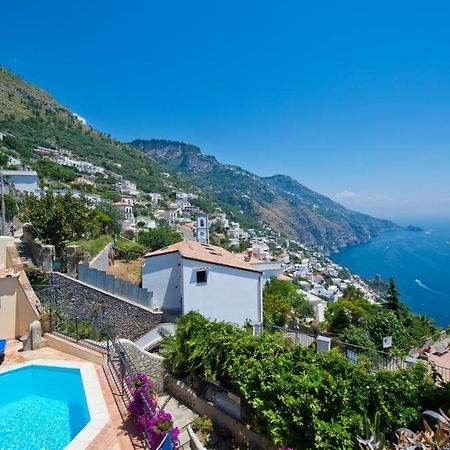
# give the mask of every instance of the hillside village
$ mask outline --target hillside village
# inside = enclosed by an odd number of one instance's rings
[[[73,448],[127,448],[236,449],[318,448],[353,448],[356,440],[364,450],[373,448],[373,436],[364,435],[363,420],[367,414],[388,432],[412,424],[424,409],[445,407],[448,397],[445,383],[450,380],[449,336],[426,317],[415,315],[403,304],[394,281],[365,280],[328,259],[328,251],[364,240],[394,224],[354,213],[282,175],[263,180],[235,166],[222,167],[213,157],[203,156],[198,148],[169,141],[144,141],[140,150],[93,130],[84,119],[67,110],[42,91],[17,79],[14,75],[0,68],[9,95],[0,94],[5,110],[0,111],[0,181],[4,203],[4,236],[0,236],[0,374],[39,364],[91,371],[86,387],[87,406],[92,419],[79,434],[71,436]],[[279,199],[295,199],[294,226],[276,227],[279,221],[261,220]],[[160,164],[159,158],[178,155],[184,145],[191,164]],[[328,224],[323,235],[309,228],[302,218],[311,216]],[[254,199],[246,183],[255,183],[252,187],[265,214],[249,215]],[[221,179],[216,193],[206,170],[214,168]],[[325,218],[336,213],[347,218],[343,226]],[[62,386],[58,376],[53,382],[41,385]],[[23,434],[12,432],[7,439],[19,439]],[[306,236],[308,244],[292,236]],[[11,396],[21,390],[10,388]],[[185,176],[192,169],[196,176]]]
[[[160,173],[169,194],[140,191],[135,184],[114,172],[75,157],[69,149],[55,149],[39,146],[34,149],[35,158],[74,170],[74,179],[70,182],[49,178],[39,179],[37,172],[24,164],[13,150],[3,143],[2,149],[8,156],[8,169],[3,171],[5,182],[6,192],[11,193],[17,198],[29,194],[40,195],[49,189],[56,195],[69,192],[76,197],[82,196],[94,204],[105,203],[113,205],[122,214],[121,230],[132,238],[139,231],[152,230],[161,225],[168,225],[180,234],[184,239],[219,245],[231,251],[244,261],[262,272],[264,282],[268,282],[272,277],[295,283],[299,292],[304,294],[315,310],[315,316],[306,320],[322,322],[328,302],[334,302],[341,297],[347,287],[352,286],[363,292],[365,298],[374,304],[380,295],[371,288],[360,277],[337,265],[320,253],[307,248],[298,241],[286,239],[266,224],[260,223],[259,229],[242,227],[238,222],[234,221],[218,208],[211,215],[207,215],[195,202],[202,193],[196,192],[185,192],[174,187],[171,183],[169,173]],[[105,195],[96,187],[102,185],[106,180],[111,190]],[[7,136],[14,138],[11,134],[0,132],[0,138]]]

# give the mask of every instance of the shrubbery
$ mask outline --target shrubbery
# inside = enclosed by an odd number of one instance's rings
[[[322,354],[316,354],[311,350],[291,343],[280,334],[264,334],[259,337],[228,323],[210,322],[197,313],[192,312],[179,318],[176,336],[166,341],[167,356],[171,362],[175,374],[193,379],[200,375],[221,382],[229,388],[238,392],[250,408],[251,425],[255,430],[268,436],[276,445],[301,449],[345,449],[354,447],[356,433],[361,433],[365,414],[372,420],[376,410],[380,411],[383,430],[388,435],[398,427],[410,425],[423,409],[448,404],[447,388],[436,388],[424,365],[419,364],[410,369],[392,372],[384,371],[372,373],[357,365],[350,362],[336,350]]]
[[[114,245],[115,258],[124,260],[128,261],[137,259],[144,254],[146,250],[144,246],[136,242],[129,242],[122,239],[119,239]]]
[[[146,231],[139,231],[136,240],[148,250],[146,251],[154,251],[173,244],[178,242],[182,240],[181,235],[167,226],[162,226],[157,228]]]
[[[325,328],[329,331],[339,335],[340,339],[348,343],[359,345],[373,349],[383,350],[383,336],[393,336],[393,347],[400,352],[408,353],[410,346],[420,344],[423,339],[436,333],[438,329],[431,319],[413,314],[400,299],[400,295],[393,280],[391,279],[386,298],[382,305],[372,304],[364,298],[364,294],[359,290],[351,286],[344,291],[344,297],[333,303],[329,303],[328,308],[325,314],[326,320]]]

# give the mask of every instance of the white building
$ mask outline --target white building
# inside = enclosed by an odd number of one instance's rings
[[[125,195],[121,195],[120,198],[120,202],[126,203],[132,206],[134,206],[134,200],[131,196]]]
[[[152,292],[154,305],[159,307],[164,311],[168,311],[178,314],[184,314],[190,311],[197,311],[210,319],[214,320],[234,322],[242,327],[247,319],[255,323],[262,323],[262,273],[239,257],[219,247],[200,243],[193,241],[184,241],[145,255],[145,262],[142,268],[142,286]]]
[[[100,173],[104,174],[104,169],[91,163],[87,161],[74,159],[74,158],[66,156],[61,156],[54,160],[57,164],[65,166],[73,167],[82,172],[85,172],[91,174]]]
[[[152,203],[157,203],[162,200],[162,198],[161,194],[157,193],[150,193],[146,194],[150,197]]]
[[[16,190],[22,193],[39,193],[39,179],[36,171],[32,171],[10,170],[3,170],[3,174],[5,182],[14,185]]]
[[[299,289],[298,292],[306,297],[308,301],[312,306],[314,310],[315,316],[315,322],[323,322],[325,319],[325,312],[328,306],[327,302],[313,294],[309,292]]]
[[[116,202],[112,204],[122,213],[125,220],[132,220],[133,218],[133,207],[129,204],[125,202]]]
[[[249,262],[254,267],[259,270],[263,273],[263,283],[265,284],[273,278],[277,278],[283,273],[281,261],[275,261],[261,260],[257,258],[252,257]]]

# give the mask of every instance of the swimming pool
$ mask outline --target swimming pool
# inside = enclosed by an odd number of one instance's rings
[[[92,414],[92,408],[88,405],[93,401],[87,397],[83,379],[86,375],[87,368],[65,367],[57,367],[52,365],[30,364],[23,367],[9,370],[0,374],[0,449],[17,450],[36,450],[40,449],[57,450],[65,448],[71,443],[77,443],[77,449],[87,445],[99,431],[106,420],[100,421],[90,420],[99,416],[99,412],[104,414],[105,408],[98,409]],[[88,391],[92,392],[92,385],[97,379],[89,381]],[[92,424],[96,422],[97,426],[93,429]]]

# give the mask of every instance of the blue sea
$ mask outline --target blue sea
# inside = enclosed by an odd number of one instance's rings
[[[392,276],[395,280],[400,291],[402,300],[407,304],[414,313],[427,315],[433,319],[439,326],[446,327],[450,324],[450,222],[446,224],[439,223],[425,227],[423,232],[405,231],[392,231],[386,232],[373,239],[370,243],[344,249],[339,253],[332,255],[331,259],[337,263],[366,278],[372,278],[379,273],[385,282]]]

